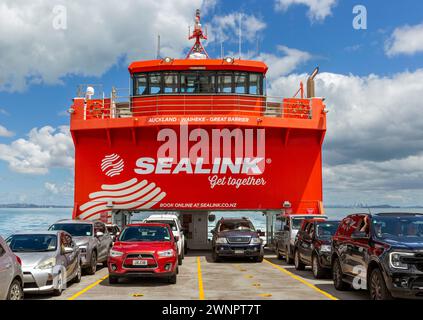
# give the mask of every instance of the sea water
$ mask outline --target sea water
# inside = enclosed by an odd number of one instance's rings
[[[18,209],[0,208],[0,236],[5,238],[12,234],[17,232],[40,231],[44,231],[48,229],[50,225],[60,219],[70,219],[72,216],[72,208],[40,208],[34,209],[30,208]],[[224,213],[224,217],[235,217],[233,218],[245,217],[249,218],[257,229],[266,231],[266,218],[261,213],[241,211],[243,212],[229,212]],[[326,208],[326,214],[331,219],[335,219],[340,220],[348,214],[362,212],[368,212],[368,209],[338,208]],[[417,209],[409,208],[405,209],[370,209],[372,213],[383,212],[423,212],[423,209]],[[222,217],[222,213],[214,212],[216,217],[215,221],[209,223],[209,231],[213,228],[218,220]],[[148,215],[148,213],[143,213],[135,216],[136,220],[140,220]]]

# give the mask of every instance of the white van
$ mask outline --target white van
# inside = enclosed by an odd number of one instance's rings
[[[185,239],[181,223],[178,216],[174,214],[154,214],[145,219],[143,222],[148,223],[163,223],[168,224],[171,228],[173,232],[174,237],[178,239],[177,243],[178,249],[178,264],[181,265],[184,258],[185,248]]]

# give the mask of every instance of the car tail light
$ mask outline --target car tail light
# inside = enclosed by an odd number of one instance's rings
[[[15,256],[17,261],[19,264],[20,265],[22,266],[22,262],[20,258],[17,256]]]

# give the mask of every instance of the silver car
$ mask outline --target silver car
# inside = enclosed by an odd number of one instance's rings
[[[81,278],[80,251],[68,233],[63,231],[46,231],[48,232],[21,233],[10,236],[6,241],[13,252],[21,259],[24,281],[24,292],[33,293],[44,293],[51,292],[58,297],[66,287],[66,284],[71,281],[80,282]]]
[[[14,254],[10,249],[1,236],[0,239],[0,300],[21,300],[23,297],[23,276],[20,261]]]
[[[98,263],[103,263],[104,266],[107,266],[107,259],[111,248],[113,244],[113,240],[104,223],[99,221],[66,220],[60,220],[51,226],[48,230],[63,230],[71,234],[75,242],[79,247],[81,251],[81,263],[82,267],[86,272],[87,274],[92,275],[96,272]]]

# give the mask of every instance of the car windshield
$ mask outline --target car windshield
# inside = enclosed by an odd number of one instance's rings
[[[293,218],[292,221],[292,229],[299,230],[303,221],[306,218]]]
[[[127,242],[157,242],[170,241],[171,239],[168,228],[164,227],[156,226],[135,226],[131,227],[128,227],[124,229],[119,239],[120,241]]]
[[[173,231],[177,231],[177,227],[175,222],[170,220],[148,220],[149,223],[156,223],[165,224],[169,225],[172,230]]]
[[[241,221],[225,221],[221,223],[219,230],[220,232],[225,231],[255,231],[254,227],[250,221],[243,220]]]
[[[55,251],[57,247],[57,235],[45,235],[41,234],[39,235],[13,235],[7,239],[7,243],[13,252],[38,252]]]
[[[411,242],[418,241],[418,242],[422,241],[423,237],[423,216],[408,216],[404,215],[402,216],[388,216],[374,217],[372,220],[373,231],[376,237]]]
[[[331,239],[331,238],[335,233],[339,225],[339,222],[321,222],[323,223],[318,223],[316,227],[316,235],[318,239]]]
[[[62,230],[67,232],[74,237],[91,236],[93,235],[92,229],[93,229],[91,224],[83,223],[59,223],[52,225],[49,230]]]

